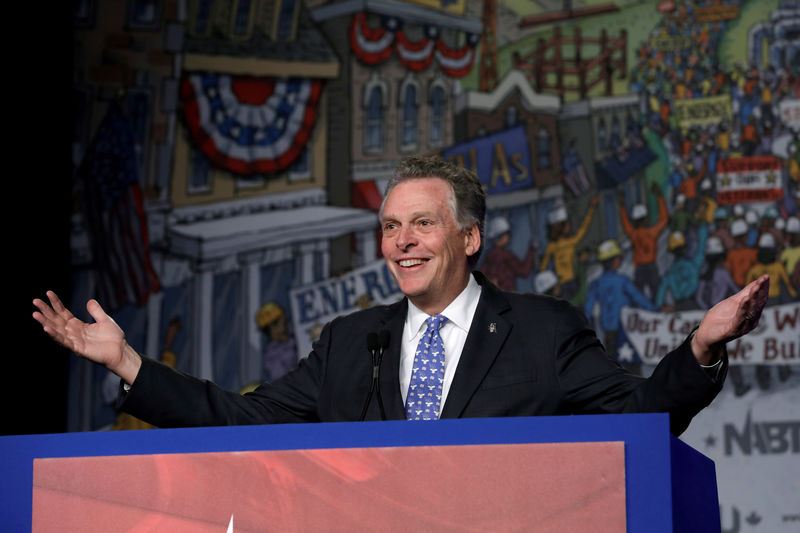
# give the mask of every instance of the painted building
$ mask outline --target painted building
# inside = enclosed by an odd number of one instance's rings
[[[75,163],[78,170],[87,160],[86,147],[110,121],[110,102],[117,102],[114,126],[124,125],[142,139],[122,165],[136,169],[139,203],[141,256],[150,258],[150,284],[134,299],[121,297],[111,308],[124,316],[119,321],[136,325],[145,354],[161,354],[168,323],[180,318],[185,330],[173,341],[177,367],[237,389],[264,378],[268,337],[256,317],[267,303],[288,313],[286,287],[311,283],[331,275],[331,242],[340,242],[340,260],[351,268],[374,258],[376,217],[371,211],[330,204],[329,193],[349,176],[330,171],[328,164],[328,97],[325,85],[339,75],[339,60],[300,2],[172,2],[87,4],[84,29],[77,31],[76,97],[84,119],[76,128]],[[104,276],[98,275],[96,238],[86,232],[86,208],[75,213],[74,257],[86,267],[77,297],[97,291]],[[94,408],[94,420],[74,421],[76,430],[96,425],[105,407]],[[111,269],[112,284],[124,284],[129,272]],[[80,382],[103,379],[87,368]],[[102,404],[99,398],[85,398],[81,404]],[[85,394],[92,388],[75,385],[76,394]]]

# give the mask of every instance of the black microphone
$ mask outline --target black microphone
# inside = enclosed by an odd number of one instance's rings
[[[367,336],[367,348],[370,353],[373,367],[372,380],[369,392],[361,411],[360,422],[365,419],[367,410],[373,395],[377,390],[378,402],[382,420],[386,419],[385,412],[380,391],[379,378],[379,374],[383,353],[389,342],[389,332],[383,329],[380,333],[370,332]]]
[[[381,364],[384,350],[389,346],[389,332],[386,330],[381,330],[378,334],[378,347],[375,365],[374,377],[376,386],[378,402],[382,420],[386,420],[385,410],[383,405],[381,392],[380,391],[380,382],[379,377]]]
[[[362,410],[359,421],[363,421],[365,419],[366,413],[377,385],[377,376],[379,364],[378,365],[377,356],[379,349],[379,340],[378,335],[374,332],[367,333],[367,348],[372,358],[373,372],[372,379],[368,395],[362,408]]]

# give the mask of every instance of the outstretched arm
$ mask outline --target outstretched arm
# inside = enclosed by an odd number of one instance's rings
[[[87,304],[87,309],[95,322],[91,324],[82,321],[74,316],[63,304],[54,292],[48,290],[47,294],[50,304],[35,298],[33,304],[39,310],[33,313],[33,317],[53,339],[77,354],[91,361],[105,366],[129,384],[133,383],[141,366],[141,356],[126,342],[124,332],[109,315],[107,315],[98,302],[92,298]]]
[[[721,356],[723,345],[748,333],[756,327],[768,298],[769,284],[769,275],[763,275],[746,286],[742,290],[717,304],[706,313],[692,339],[691,344],[693,353],[701,365],[711,365],[717,362]]]

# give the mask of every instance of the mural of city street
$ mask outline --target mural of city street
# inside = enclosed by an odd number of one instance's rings
[[[128,342],[143,354],[241,393],[284,375],[309,353],[324,324],[338,316],[403,297],[381,258],[378,213],[392,168],[406,155],[432,153],[476,171],[487,195],[486,245],[476,268],[503,290],[548,293],[581,309],[611,356],[631,371],[645,376],[695,328],[706,310],[765,273],[770,273],[769,301],[757,331],[729,345],[730,369],[723,391],[680,438],[716,462],[723,532],[797,531],[800,488],[800,226],[800,0],[546,0],[305,0],[80,0],[75,2],[70,253],[72,311],[86,321],[85,301],[95,297],[128,334]],[[104,369],[73,356],[69,364],[68,431],[124,430],[150,427],[114,408],[120,380]]]

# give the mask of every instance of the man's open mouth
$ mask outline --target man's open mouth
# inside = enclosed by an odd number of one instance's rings
[[[418,265],[423,264],[429,260],[426,259],[404,259],[406,260],[402,260],[398,261],[398,264],[402,267],[410,267]]]

